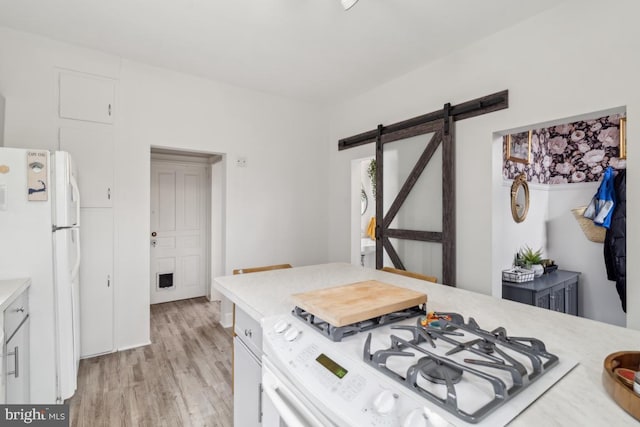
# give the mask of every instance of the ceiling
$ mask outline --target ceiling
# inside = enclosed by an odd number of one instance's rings
[[[318,103],[334,102],[370,89],[466,45],[559,4],[561,0],[360,0],[350,11],[344,11],[338,0],[0,0],[0,25],[103,51],[131,59],[239,86]]]

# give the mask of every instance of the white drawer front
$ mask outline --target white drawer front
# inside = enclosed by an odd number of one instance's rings
[[[262,330],[259,322],[254,319],[236,306],[235,311],[235,333],[250,349],[258,358],[262,355]]]
[[[29,313],[28,304],[28,291],[25,291],[9,306],[5,309],[4,316],[4,322],[5,340],[9,338],[11,334],[15,331],[22,321]]]

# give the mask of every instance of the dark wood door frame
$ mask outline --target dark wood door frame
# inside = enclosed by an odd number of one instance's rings
[[[508,108],[508,92],[507,90],[453,106],[445,104],[443,109],[387,126],[379,125],[376,130],[365,132],[339,141],[339,151],[372,142],[376,142],[376,269],[383,268],[383,250],[387,252],[395,267],[405,270],[404,264],[389,239],[393,238],[438,243],[442,244],[443,274],[442,283],[455,287],[456,277],[456,256],[455,245],[456,239],[455,180],[454,121]],[[391,223],[440,144],[443,148],[442,155],[442,232],[418,230],[394,229],[390,228]],[[384,165],[383,144],[433,132],[432,137],[407,178],[385,216],[383,206],[383,181]]]

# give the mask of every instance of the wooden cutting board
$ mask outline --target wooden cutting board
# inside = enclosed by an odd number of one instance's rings
[[[291,296],[296,305],[336,327],[344,326],[419,305],[427,301],[427,295],[419,292],[373,280],[361,282],[297,294]]]

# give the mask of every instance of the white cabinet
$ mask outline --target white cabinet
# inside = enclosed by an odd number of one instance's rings
[[[257,357],[251,352],[237,335],[234,339],[234,425],[248,427],[257,426],[261,426],[261,364]]]
[[[262,328],[258,322],[236,306],[234,331],[236,335],[233,340],[234,350],[233,367],[234,373],[233,377],[234,403],[234,426],[255,427],[262,425],[262,390],[261,385],[262,369],[260,360],[262,353]]]
[[[29,325],[30,321],[28,299],[28,291],[24,291],[10,306],[6,308],[3,315],[4,321],[4,363],[5,397],[5,404],[25,404],[30,403],[29,352],[29,341],[30,337]]]
[[[115,81],[112,79],[100,77],[82,73],[61,71],[59,75],[59,118],[88,121],[111,124],[113,122],[115,103]]]
[[[85,357],[113,351],[114,347],[114,329],[113,298],[114,293],[113,272],[113,220],[112,209],[81,208],[81,248],[82,258],[80,270],[80,329],[81,357]]]
[[[114,138],[112,126],[95,126],[69,127],[61,127],[59,131],[59,149],[70,153],[78,169],[78,183],[80,191],[80,201],[81,207],[112,207],[114,148]]]
[[[113,256],[114,240],[113,197],[115,135],[114,122],[117,80],[85,73],[68,70],[58,70],[58,103],[59,149],[70,153],[76,164],[80,194],[81,222],[80,313],[80,357],[86,357],[114,351],[114,305]]]

